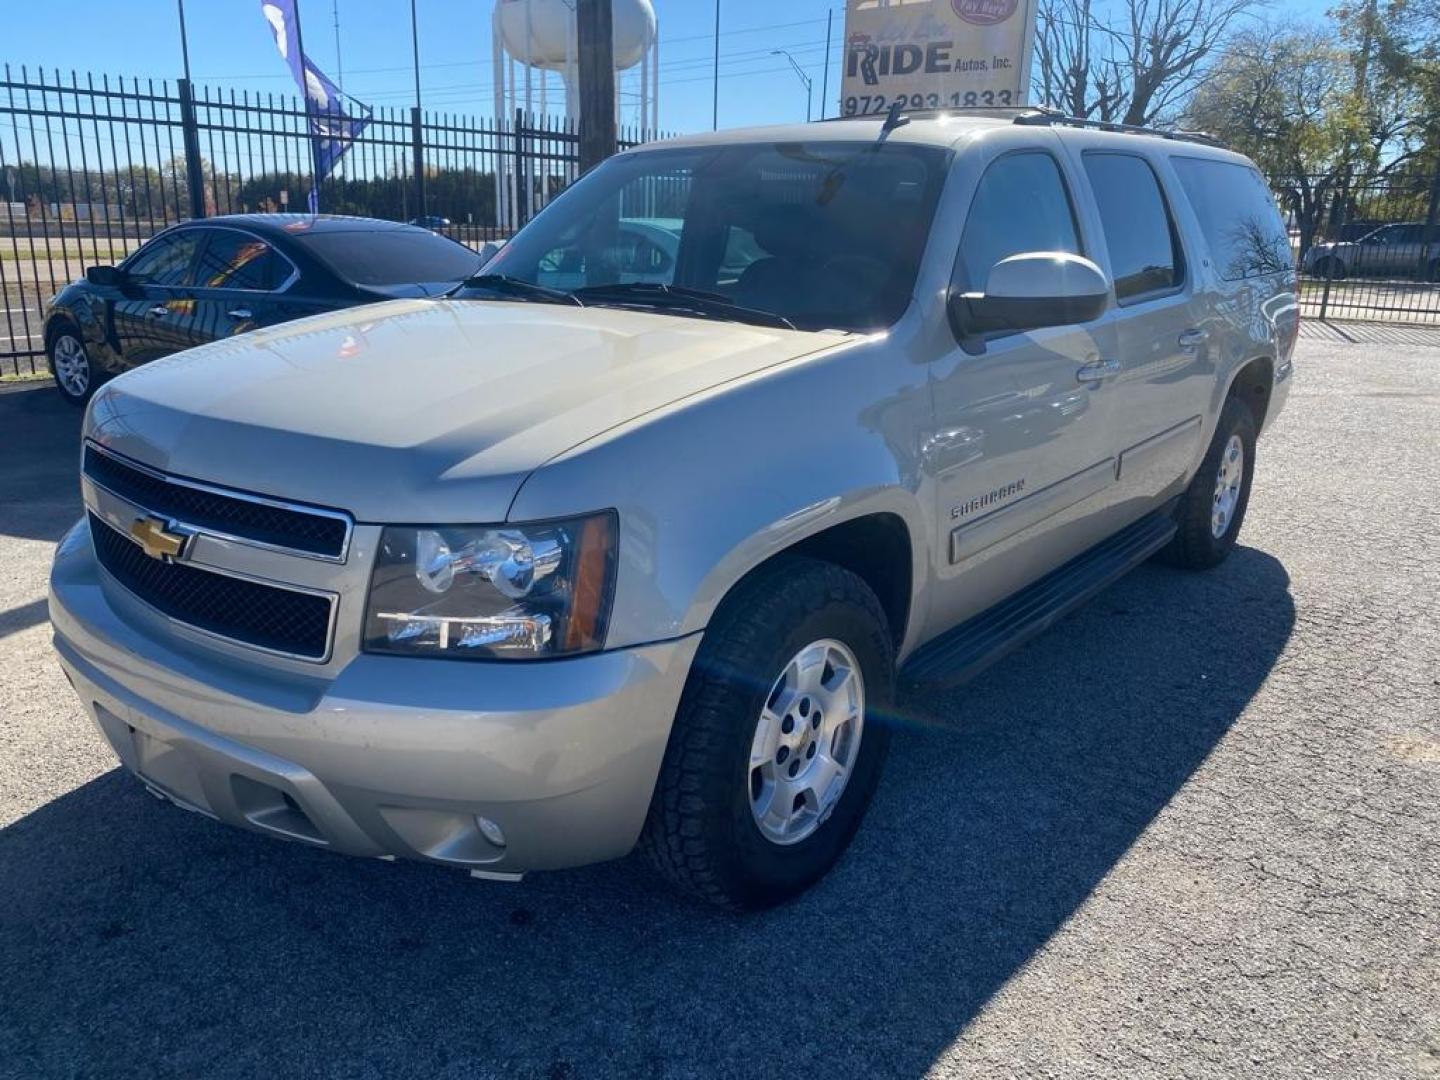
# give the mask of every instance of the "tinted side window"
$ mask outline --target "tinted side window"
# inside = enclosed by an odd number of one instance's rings
[[[200,236],[199,230],[190,229],[159,238],[140,250],[124,267],[133,280],[143,284],[170,286],[182,286],[192,284],[191,267]]]
[[[966,220],[955,275],[958,288],[983,291],[990,269],[1005,257],[1026,252],[1053,251],[1082,254],[1071,203],[1059,166],[1047,152],[1021,152],[1002,156],[989,166],[980,181]]]
[[[1230,280],[1293,270],[1293,261],[1286,228],[1261,175],[1255,169],[1231,162],[1176,156],[1172,161],[1184,191],[1195,212],[1220,276]]]
[[[226,229],[209,229],[209,240],[199,260],[196,279],[200,287],[270,291],[284,283],[291,273],[290,264],[267,243],[249,234]]]
[[[1177,287],[1183,279],[1183,259],[1168,208],[1153,169],[1143,158],[1121,153],[1086,152],[1083,159],[1100,214],[1109,252],[1117,300],[1121,303],[1149,294]]]

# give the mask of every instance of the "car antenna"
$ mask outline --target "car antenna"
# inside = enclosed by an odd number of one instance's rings
[[[897,100],[890,108],[875,144],[876,148],[886,140],[892,131],[909,123],[910,118],[901,114],[905,103],[903,100]]]

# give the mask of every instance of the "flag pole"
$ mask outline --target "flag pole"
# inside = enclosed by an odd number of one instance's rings
[[[191,83],[191,76],[184,4],[184,0],[177,0],[184,75],[187,83]]]
[[[305,108],[307,135],[310,144],[312,168],[312,185],[309,203],[309,209],[312,214],[318,214],[320,206],[319,202],[320,186],[319,149],[315,136],[311,98],[309,90],[308,67],[308,59],[303,43],[303,36],[301,26],[300,0],[292,0],[294,17],[297,49],[299,53],[303,99]]]

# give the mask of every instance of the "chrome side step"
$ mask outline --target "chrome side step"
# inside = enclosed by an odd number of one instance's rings
[[[1110,537],[1034,583],[918,649],[901,668],[900,682],[907,691],[948,688],[967,682],[991,664],[1046,629],[1162,548],[1177,531],[1170,504]]]

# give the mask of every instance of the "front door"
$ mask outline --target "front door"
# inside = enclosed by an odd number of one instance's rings
[[[928,633],[937,633],[975,614],[1103,538],[1106,507],[1113,496],[1115,461],[1108,429],[1113,421],[1114,327],[1109,315],[1091,324],[992,336],[967,350],[958,347],[934,366],[935,429],[923,448],[925,468],[934,478],[938,532],[934,539],[938,589],[930,607]],[[1004,153],[987,164],[971,203],[955,266],[952,290],[983,290],[990,268],[1004,257],[1034,250],[1087,254],[1065,170],[1058,156],[1045,148]]]
[[[114,342],[129,365],[141,364],[200,343],[196,330],[196,304],[193,289],[195,259],[199,248],[200,231],[187,228],[159,236],[123,265],[128,281],[111,304]]]

